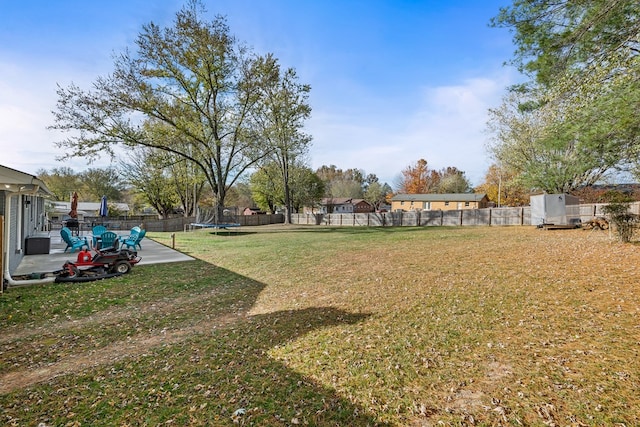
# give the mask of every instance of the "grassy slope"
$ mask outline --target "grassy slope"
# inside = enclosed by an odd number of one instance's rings
[[[639,366],[637,247],[611,242],[606,234],[576,230],[543,231],[530,228],[430,228],[344,229],[263,227],[228,235],[203,231],[176,235],[178,248],[201,260],[188,263],[137,267],[126,277],[80,285],[65,284],[12,290],[0,299],[0,385],[14,381],[0,396],[0,422],[6,424],[157,425],[171,420],[177,425],[227,425],[234,421],[257,425],[367,425],[492,424],[633,425],[640,423]],[[20,387],[18,377],[25,372],[38,373],[40,378]],[[169,244],[169,233],[151,236]]]

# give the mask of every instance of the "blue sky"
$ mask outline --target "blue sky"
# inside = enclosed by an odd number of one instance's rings
[[[487,0],[260,0],[218,0],[205,2],[210,16],[225,14],[232,32],[259,53],[273,52],[283,66],[296,68],[301,82],[310,84],[312,115],[306,129],[314,138],[309,157],[310,166],[335,165],[341,169],[356,168],[372,173],[392,186],[403,169],[423,157],[434,170],[453,165],[464,171],[474,185],[480,184],[491,161],[485,148],[489,137],[486,131],[487,109],[498,106],[507,86],[520,79],[514,68],[504,66],[514,51],[509,31],[488,27],[488,22],[509,1]],[[46,128],[52,124],[56,98],[56,85],[67,86],[72,82],[87,89],[96,78],[110,73],[113,64],[112,55],[135,46],[134,42],[143,24],[151,21],[166,26],[185,2],[174,0],[112,0],[108,2],[76,1],[0,0],[0,132],[1,164],[29,173],[66,165],[78,171],[88,167],[85,160],[54,161],[60,151],[52,144],[63,136]],[[91,167],[110,165],[107,157]]]

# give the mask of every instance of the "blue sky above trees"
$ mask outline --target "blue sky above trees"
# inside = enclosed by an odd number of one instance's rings
[[[382,1],[219,0],[206,2],[209,15],[226,15],[232,32],[259,53],[273,52],[283,66],[296,68],[301,82],[312,85],[310,100],[313,111],[306,129],[314,138],[309,160],[311,168],[332,164],[342,169],[359,168],[391,184],[404,168],[423,157],[434,170],[453,165],[463,171],[475,186],[481,182],[490,163],[485,147],[488,136],[486,132],[487,109],[498,105],[506,87],[519,79],[515,70],[502,64],[509,60],[514,49],[509,31],[488,27],[489,19],[510,2],[493,0],[411,1]],[[68,86],[71,82],[87,89],[95,78],[112,71],[112,54],[132,48],[142,25],[150,21],[168,26],[184,1],[115,0],[106,3],[69,0],[56,2],[27,0],[21,2],[0,0],[0,144],[3,164],[29,173],[66,165],[78,171],[86,167],[86,161],[78,159],[62,163],[52,160],[58,152],[53,143],[62,136],[46,128],[52,123],[56,99],[56,85]],[[95,166],[107,166],[110,159],[104,159]]]

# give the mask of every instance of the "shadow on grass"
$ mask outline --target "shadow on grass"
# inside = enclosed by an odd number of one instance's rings
[[[241,236],[258,234],[258,232],[236,231],[221,231],[215,232],[212,231],[207,233],[214,236],[225,237],[230,237]]]
[[[266,233],[318,233],[354,235],[359,235],[377,233],[392,233],[397,234],[418,232],[427,229],[440,229],[443,227],[429,226],[372,226],[333,226],[319,225],[315,226],[299,225],[294,224],[276,229],[249,231],[229,231],[207,232],[209,235],[219,237],[236,237],[261,234]]]
[[[105,347],[89,350],[97,355],[120,348],[122,354],[89,370],[66,372],[39,385],[34,385],[0,396],[0,405],[3,409],[0,419],[4,425],[58,425],[78,423],[82,425],[230,425],[234,423],[250,425],[347,425],[356,426],[385,425],[331,388],[289,368],[286,363],[269,357],[268,351],[319,329],[362,322],[369,315],[355,314],[328,307],[320,307],[255,315],[247,315],[266,284],[205,263],[197,263],[190,278],[166,266],[154,266],[147,288],[152,293],[155,281],[164,283],[164,292],[143,301],[139,301],[119,315],[135,317],[133,323],[123,319],[102,325],[107,337]],[[162,335],[168,318],[171,322],[167,334],[174,332],[174,339],[160,339],[154,345],[127,350],[127,345],[141,329]],[[117,291],[125,294],[133,289],[134,283],[122,282]],[[69,330],[61,329],[55,333],[62,340],[69,335]],[[114,292],[112,288],[94,288],[93,293]],[[144,318],[149,305],[154,305],[152,317]],[[77,330],[83,326],[80,320],[68,328]],[[124,328],[116,340],[112,334]],[[93,335],[94,342],[101,337]]]

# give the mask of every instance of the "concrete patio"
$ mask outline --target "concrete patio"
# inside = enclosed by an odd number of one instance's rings
[[[58,231],[52,231],[50,235],[50,249],[49,254],[31,255],[24,256],[21,262],[16,270],[12,272],[12,276],[23,275],[38,272],[52,272],[60,269],[66,261],[75,261],[78,253],[77,251],[73,253],[64,252],[66,245],[62,240]],[[146,238],[141,243],[142,249],[138,248],[138,255],[142,258],[139,265],[189,261],[195,259],[189,256],[165,246],[150,239]],[[128,235],[128,231],[115,232],[120,235]]]

